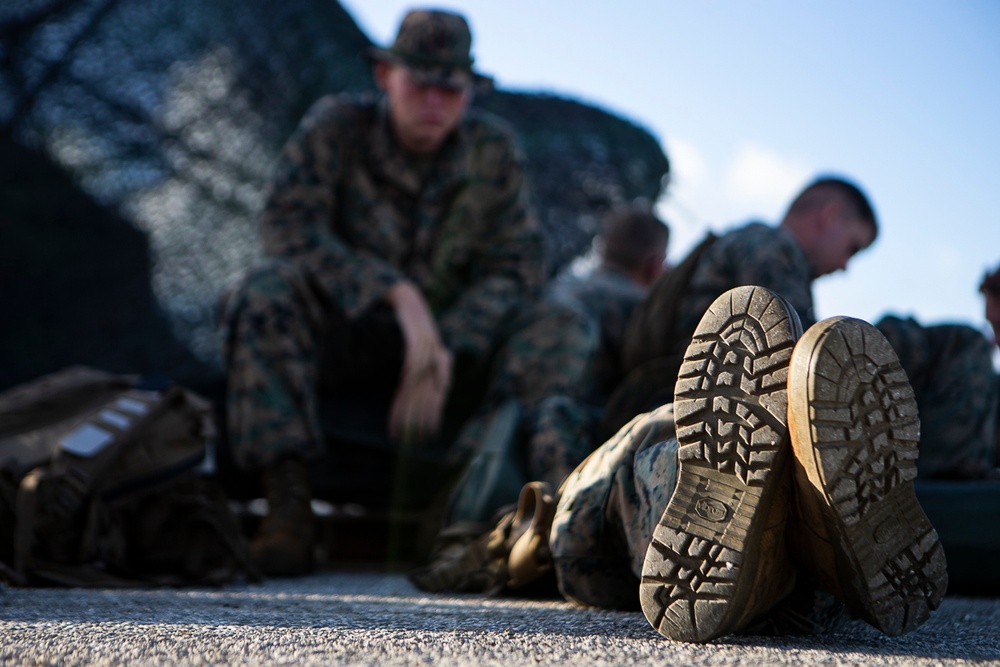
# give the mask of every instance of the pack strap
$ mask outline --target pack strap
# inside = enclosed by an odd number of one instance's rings
[[[23,478],[17,492],[16,503],[16,524],[14,546],[14,571],[25,579],[31,562],[37,516],[38,488],[39,484],[46,475],[45,470],[36,467]]]

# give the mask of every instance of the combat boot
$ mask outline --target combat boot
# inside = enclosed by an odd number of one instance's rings
[[[791,454],[787,425],[787,373],[792,350],[802,331],[797,314],[783,298],[761,287],[739,287],[720,296],[705,313],[686,352],[676,384],[674,405],[679,468],[676,487],[653,535],[644,560],[640,588],[641,607],[652,626],[669,639],[703,642],[739,630],[780,602],[794,587],[796,573],[786,546],[785,532],[791,487]]]
[[[939,605],[947,589],[946,559],[937,534],[918,502],[912,485],[917,473],[919,422],[914,392],[892,348],[877,328],[861,320],[839,317],[825,320],[811,327],[794,350],[789,377],[789,424],[794,455],[795,500],[789,526],[789,545],[800,566],[812,572],[854,614],[889,635],[899,635],[920,626]]]
[[[263,574],[269,576],[294,576],[308,573],[314,566],[313,555],[317,531],[311,507],[311,492],[306,464],[299,459],[287,458],[277,463],[263,475],[264,488],[269,508],[250,544],[251,555],[254,562]]]

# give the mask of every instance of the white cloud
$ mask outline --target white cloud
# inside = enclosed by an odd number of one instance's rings
[[[704,147],[694,141],[674,137],[664,143],[672,165],[672,180],[665,199],[658,209],[670,223],[672,231],[671,258],[678,259],[703,236],[709,228],[720,231],[731,225],[753,218],[776,222],[793,196],[814,174],[814,170],[799,160],[751,142],[745,142],[713,165]],[[721,161],[723,168],[717,168]]]
[[[692,142],[683,138],[671,138],[665,142],[666,146],[665,151],[671,161],[671,175],[672,185],[688,189],[697,189],[703,187],[707,179],[709,170],[707,160],[701,150]]]
[[[764,147],[751,143],[745,143],[739,147],[729,163],[724,180],[724,195],[729,201],[731,206],[744,211],[744,216],[758,215],[773,220],[780,215],[790,200],[812,175],[814,170],[795,158],[781,155]]]
[[[671,180],[664,199],[658,203],[658,212],[668,223],[671,229],[671,239],[669,253],[670,261],[678,261],[703,236],[707,227],[704,216],[705,210],[703,203],[707,199],[706,194],[712,190],[709,163],[704,153],[694,142],[681,138],[673,137],[666,142],[665,150],[671,162]]]

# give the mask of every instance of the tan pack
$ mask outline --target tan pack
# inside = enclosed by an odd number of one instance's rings
[[[45,583],[79,586],[204,583],[219,583],[240,575],[255,576],[240,527],[217,483],[204,474],[214,424],[210,403],[193,392],[170,383],[149,384],[137,376],[115,375],[85,367],[72,367],[0,393],[0,560],[6,580],[15,584]]]

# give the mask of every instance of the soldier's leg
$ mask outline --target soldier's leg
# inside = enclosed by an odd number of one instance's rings
[[[599,347],[599,330],[593,318],[580,310],[558,303],[543,302],[538,304],[513,325],[511,334],[498,353],[487,401],[497,403],[512,397],[516,398],[525,410],[532,410],[547,397],[557,395],[581,396],[583,392],[582,384],[586,381],[590,363]]]
[[[677,468],[677,445],[674,435],[673,406],[666,405],[650,413],[638,416],[583,461],[563,482],[550,536],[550,548],[560,592],[568,599],[582,605],[618,609],[636,609],[639,604],[637,591],[643,559],[654,528],[673,491]]]
[[[289,456],[304,459],[316,459],[322,452],[322,437],[318,421],[316,392],[319,357],[319,340],[323,327],[324,307],[299,270],[287,263],[276,262],[252,271],[227,299],[223,316],[224,355],[227,368],[227,425],[233,456],[246,469],[264,469]]]
[[[555,395],[543,399],[529,417],[528,470],[528,479],[545,481],[555,490],[562,482],[594,449],[593,434],[601,415],[601,408],[566,395]]]
[[[994,443],[998,406],[997,385],[992,367],[990,342],[976,329],[963,325],[940,325],[924,327],[912,319],[885,317],[875,325],[890,343],[914,389],[920,416],[921,431],[920,454],[917,465],[918,474],[921,479],[946,478],[976,479],[987,476],[994,466]]]
[[[557,486],[566,470],[531,470],[533,476],[528,476],[534,429],[541,404],[555,396],[578,396],[587,373],[589,361],[597,347],[597,331],[592,319],[578,310],[554,303],[538,305],[510,325],[510,333],[496,354],[485,398],[476,413],[463,425],[450,454],[457,459],[470,459],[474,468],[486,458],[495,457],[494,452],[503,452],[503,459],[511,463],[523,480],[520,484],[503,483],[503,488],[494,489],[480,488],[493,481],[472,476],[461,482],[461,486],[470,483],[476,484],[475,496],[492,498],[489,506],[478,506],[474,508],[453,507],[449,515],[488,517],[504,505],[517,502],[517,495],[524,482],[532,480],[551,480]],[[578,455],[562,448],[576,449],[575,442],[557,443],[559,450],[542,453],[553,460],[570,459]],[[467,498],[466,494],[459,492],[457,498]]]
[[[710,548],[704,557],[693,551],[676,555],[677,577],[668,583],[662,540],[671,528],[667,512],[678,476],[678,444],[675,434],[672,404],[634,419],[594,453],[568,477],[562,488],[550,545],[562,595],[581,604],[615,608],[634,608],[638,602],[638,581],[648,558],[651,566],[644,587],[653,594],[642,601],[649,614],[665,613],[674,604],[686,611],[674,617],[687,634],[706,631],[711,622],[700,619],[696,608],[710,609],[714,605],[729,605],[742,617],[731,626],[733,631],[758,634],[800,634],[825,632],[838,626],[843,616],[843,606],[811,578],[793,571],[779,539],[764,540],[763,533],[782,538],[780,527],[788,505],[791,472],[770,470],[767,475],[778,488],[748,519],[732,522],[732,540],[740,553],[732,553],[734,568],[712,568],[712,558],[723,551]],[[749,411],[736,411],[759,429],[747,461],[760,472],[768,470],[765,442],[773,435],[782,436],[780,396],[790,345],[798,329],[786,322],[784,334],[757,348],[762,357],[749,367],[757,372],[759,381],[726,386],[735,376],[726,372],[725,365],[706,363],[705,352],[724,352],[725,347],[701,341],[692,347],[685,382],[677,386],[688,402],[717,378],[722,384],[714,389],[717,398],[736,399],[742,386],[750,389],[743,399],[779,408],[763,421],[756,421]],[[768,540],[772,552],[754,585],[771,589],[773,594],[757,601],[735,604],[733,576],[752,577],[754,569],[744,557],[760,548]],[[731,414],[713,400],[720,413],[688,420],[685,438],[704,432],[710,441],[726,429],[716,429],[716,417]],[[718,519],[709,487],[693,505],[688,529],[707,535],[694,525],[710,523],[698,511]],[[757,524],[756,537],[738,543],[743,528]],[[739,487],[723,481],[730,476],[721,474],[718,489]],[[760,499],[752,489],[743,509]],[[797,579],[795,588],[782,599],[791,579]],[[689,514],[681,504],[674,504],[675,514]],[[697,468],[699,454],[689,459],[689,467]],[[662,544],[647,549],[657,534]],[[688,469],[686,486],[695,475]],[[783,304],[777,303],[774,309],[781,313]],[[730,354],[723,354],[722,361],[729,362]]]
[[[316,530],[310,504],[312,496],[306,460],[318,458],[324,446],[317,413],[317,387],[319,339],[323,328],[323,307],[301,273],[288,263],[277,262],[251,272],[227,300],[223,318],[227,372],[227,418],[229,442],[234,459],[247,470],[259,471],[270,508],[251,544],[251,555],[264,574],[275,576],[303,574],[312,568]]]

